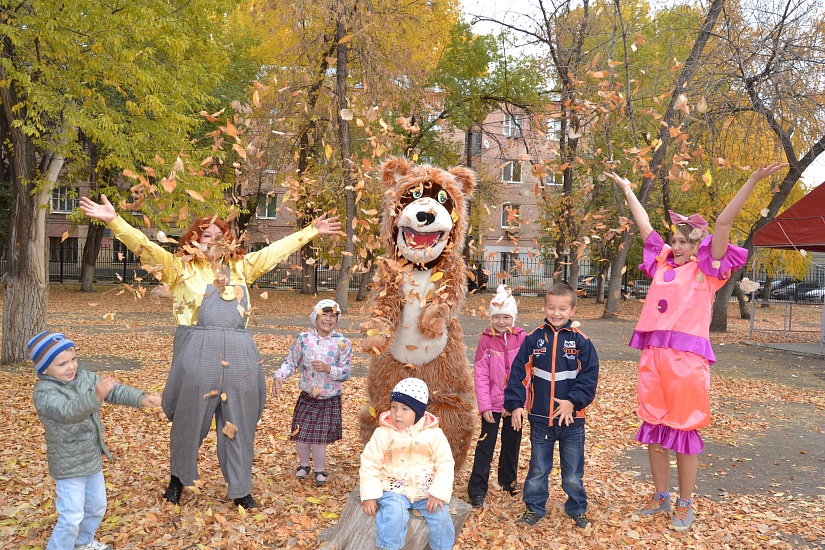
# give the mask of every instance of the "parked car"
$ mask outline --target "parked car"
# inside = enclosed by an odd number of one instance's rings
[[[808,302],[823,302],[823,298],[825,298],[825,287],[821,287],[808,291],[804,296],[804,300]]]
[[[817,290],[819,285],[811,282],[793,282],[771,292],[771,300],[798,302],[807,301],[806,294],[811,291]]]
[[[579,294],[588,297],[595,297],[597,293],[599,280],[598,276],[590,275],[586,276],[579,276],[578,281],[578,288]],[[620,299],[626,299],[628,295],[628,287],[623,284],[620,290]],[[608,298],[609,286],[610,281],[606,280],[604,283],[604,288],[603,292],[604,298]]]
[[[643,299],[646,297],[651,285],[651,279],[640,279],[638,280],[633,280],[628,286],[630,295],[634,298],[639,299]]]
[[[770,286],[770,290],[769,294],[772,299],[774,299],[776,293],[785,287],[795,282],[793,278],[788,277],[784,277],[772,281]],[[760,290],[757,290],[757,297],[764,300],[764,282],[761,282]]]

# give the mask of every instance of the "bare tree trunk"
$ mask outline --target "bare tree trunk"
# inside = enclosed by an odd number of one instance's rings
[[[87,234],[83,250],[81,265],[80,292],[91,292],[95,274],[95,268],[101,245],[103,235],[105,230],[105,226],[90,219],[88,225]],[[99,157],[96,145],[90,140],[86,140],[89,151],[89,174],[90,192],[94,192],[99,189],[97,173],[97,166]]]
[[[316,262],[307,262],[308,259],[315,259],[315,250],[309,242],[300,249],[302,262],[302,272],[300,294],[317,294],[317,277]]]
[[[348,108],[347,97],[347,77],[348,45],[345,39],[346,33],[345,8],[343,1],[338,3],[336,38],[337,47],[336,84],[336,91],[338,111],[338,131],[341,153],[343,184],[346,190],[346,211],[345,224],[346,240],[341,261],[340,273],[336,291],[336,299],[343,312],[347,312],[348,292],[355,250],[354,235],[355,231],[354,226],[356,211],[353,171],[351,156],[351,138],[349,130],[349,122],[341,118],[341,110]]]
[[[657,179],[664,181],[667,174],[667,169],[664,165],[667,150],[674,138],[670,136],[669,129],[674,125],[676,111],[674,107],[677,98],[682,92],[684,84],[691,79],[698,65],[700,57],[711,35],[713,29],[726,0],[713,0],[710,6],[701,30],[696,39],[673,91],[669,105],[666,111],[659,137],[661,144],[653,154],[649,167],[650,172],[657,175],[653,178],[643,178],[641,187],[637,195],[642,205],[646,205],[654,183]],[[631,229],[623,233],[611,266],[611,279],[608,292],[608,300],[603,316],[614,316],[618,314],[619,296],[621,285],[621,277],[616,276],[625,267],[630,244],[636,232],[635,224]]]
[[[35,163],[34,144],[19,128],[11,128],[9,133],[14,153],[11,157],[13,182],[11,220],[8,243],[6,270],[3,276],[4,298],[2,328],[2,357],[0,361],[4,365],[22,363],[28,359],[26,343],[30,338],[46,328],[48,300],[48,283],[45,259],[45,209],[40,207],[48,197],[48,189],[37,191],[32,176]],[[12,105],[7,98],[6,89],[2,94],[3,109],[8,116]]]

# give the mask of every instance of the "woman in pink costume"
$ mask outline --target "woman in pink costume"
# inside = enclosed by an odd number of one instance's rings
[[[648,215],[632,190],[630,181],[612,173],[608,174],[623,190],[633,217],[644,242],[643,263],[639,266],[652,280],[636,329],[629,345],[642,350],[638,375],[638,416],[643,421],[635,440],[647,444],[655,490],[651,498],[634,516],[644,517],[671,512],[669,485],[670,451],[676,452],[679,492],[671,523],[675,530],[687,530],[693,522],[692,495],[697,475],[698,455],[704,447],[698,430],[709,424],[709,364],[716,362],[709,340],[709,326],[714,295],[730,276],[731,272],[744,266],[748,257],[748,251],[728,242],[733,221],[758,182],[784,168],[786,164],[775,163],[755,170],[716,220],[715,233],[709,235],[706,221],[698,214],[685,217],[670,211],[670,219],[677,229],[667,245],[651,225]]]

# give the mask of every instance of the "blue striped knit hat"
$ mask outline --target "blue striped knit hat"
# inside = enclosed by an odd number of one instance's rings
[[[416,378],[407,378],[400,381],[394,388],[391,394],[390,401],[402,403],[414,411],[416,424],[422,417],[427,408],[429,393],[428,388],[426,384],[423,380]]]
[[[30,357],[38,374],[42,374],[59,354],[68,349],[75,347],[74,343],[63,334],[58,332],[46,330],[40,333],[28,341],[27,346]]]

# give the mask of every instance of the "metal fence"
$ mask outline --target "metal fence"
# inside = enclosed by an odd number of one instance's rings
[[[557,264],[552,259],[546,262],[537,257],[525,254],[495,253],[469,258],[467,263],[472,275],[468,276],[468,286],[478,292],[494,291],[498,284],[508,284],[517,295],[541,295],[553,282]],[[779,274],[771,279],[769,293],[764,287],[768,279],[764,273],[751,272],[747,276],[761,285],[754,295],[757,299],[791,303],[822,303],[825,295],[825,268],[815,265],[803,279],[796,279]],[[155,278],[141,268],[139,260],[128,249],[116,247],[101,249],[95,267],[95,281],[100,282],[129,282],[139,278],[143,284],[156,284]],[[301,252],[295,252],[275,268],[258,279],[256,284],[263,288],[297,290],[301,288],[303,274]],[[53,283],[78,282],[81,277],[83,246],[65,250],[61,247],[51,252],[49,263],[49,280]],[[635,266],[629,266],[622,277],[621,294],[623,298],[645,298],[651,281],[639,273]],[[588,298],[596,295],[599,281],[588,259],[580,259],[577,286]],[[341,275],[338,269],[319,261],[314,267],[318,290],[334,290]],[[559,278],[569,283],[570,265],[566,262],[558,262]],[[350,279],[350,290],[357,291],[360,277]],[[0,273],[5,271],[6,261],[4,257],[0,262]],[[609,282],[609,276],[604,285],[605,297]]]

